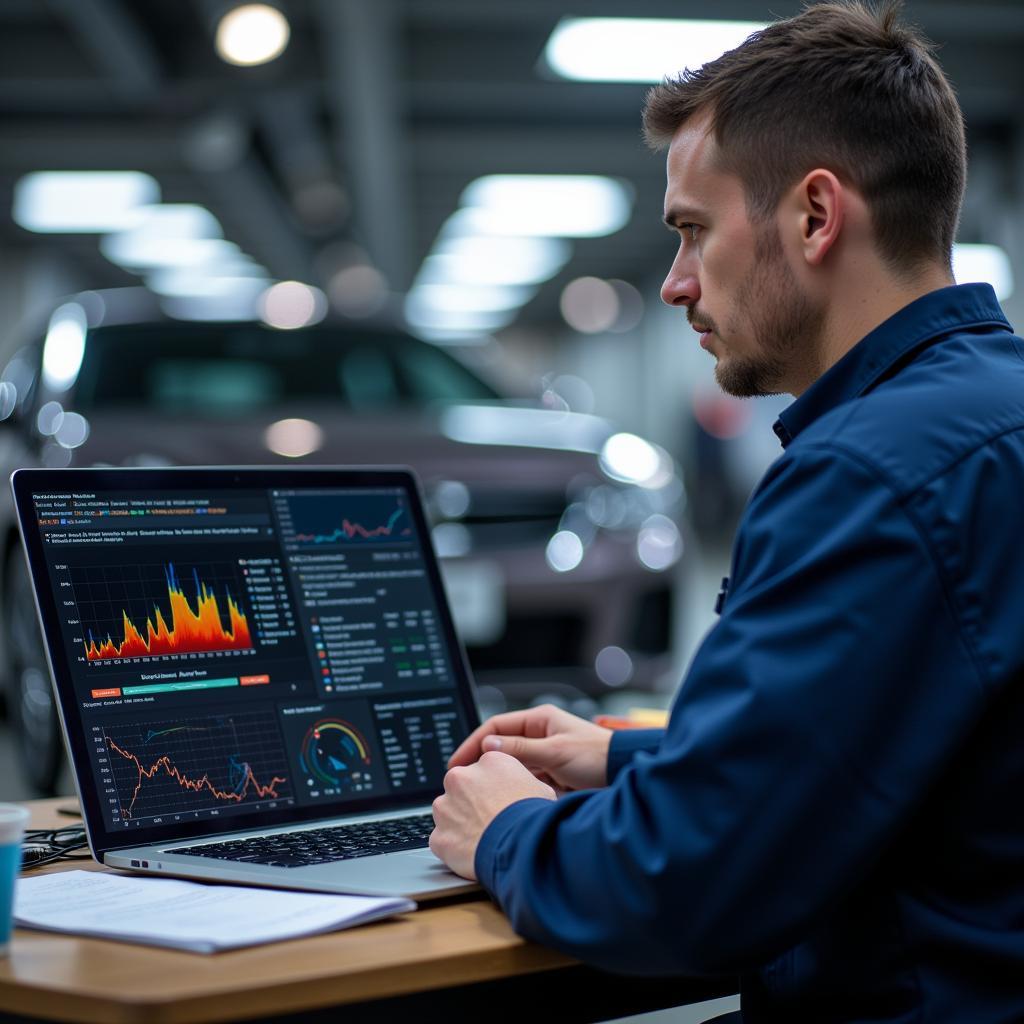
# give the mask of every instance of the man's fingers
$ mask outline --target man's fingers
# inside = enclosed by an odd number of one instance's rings
[[[498,734],[505,735],[521,734],[537,727],[534,720],[538,717],[536,709],[524,711],[508,712],[494,716],[474,731],[456,750],[449,759],[448,767],[469,765],[477,761],[484,749],[482,742],[486,737]]]
[[[557,756],[553,739],[532,739],[521,736],[503,736],[489,735],[482,739],[482,752],[496,751],[512,756],[531,769],[536,768],[543,769],[551,766],[555,763]]]

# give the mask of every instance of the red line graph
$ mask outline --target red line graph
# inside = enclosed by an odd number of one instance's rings
[[[199,779],[190,779],[173,764],[169,756],[163,755],[156,759],[149,768],[144,767],[137,755],[123,749],[109,736],[105,738],[110,748],[135,765],[138,772],[138,781],[135,786],[130,804],[123,813],[126,818],[131,817],[137,799],[145,779],[152,779],[161,769],[183,788],[197,793],[205,789],[216,799],[229,801],[242,802],[248,794],[250,786],[259,798],[279,796],[274,786],[285,783],[287,778],[274,776],[268,785],[261,785],[254,776],[250,766],[246,764],[243,784],[239,790],[226,791],[217,788],[205,772]]]
[[[88,661],[128,657],[196,653],[251,648],[252,642],[246,617],[228,592],[226,597],[230,626],[227,630],[222,626],[220,607],[212,590],[194,573],[196,595],[194,612],[176,577],[173,565],[168,565],[165,571],[171,626],[167,624],[161,609],[157,605],[154,615],[146,619],[144,629],[140,630],[123,609],[122,642],[109,636],[98,643],[91,635],[85,645]]]
[[[333,543],[344,538],[350,540],[357,537],[367,540],[391,536],[394,531],[396,522],[403,515],[404,509],[400,507],[390,515],[386,524],[369,528],[358,522],[350,521],[347,517],[343,519],[340,526],[328,534],[304,533],[298,533],[294,536],[296,541],[308,543]],[[401,536],[408,536],[412,531],[407,527],[401,531]]]

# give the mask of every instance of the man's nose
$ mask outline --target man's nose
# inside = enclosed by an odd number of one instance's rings
[[[661,299],[669,306],[692,306],[700,299],[700,286],[696,275],[691,271],[674,264],[665,280],[661,289]]]

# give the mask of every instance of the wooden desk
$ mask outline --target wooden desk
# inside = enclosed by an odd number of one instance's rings
[[[482,1013],[487,1021],[523,1019],[525,1013],[546,1020],[557,1005],[559,1020],[595,1020],[711,998],[735,991],[735,983],[683,980],[653,981],[618,977],[586,968],[563,955],[517,937],[500,911],[487,899],[479,898],[430,908],[342,932],[211,955],[203,955],[95,939],[16,929],[8,959],[0,959],[0,1020],[13,1021],[25,1017],[94,1024],[170,1024],[288,1018],[353,1022],[409,1019],[458,1021]],[[32,802],[32,827],[54,827],[78,820],[56,814],[56,807],[74,802],[66,798]],[[103,869],[87,860],[38,870]]]

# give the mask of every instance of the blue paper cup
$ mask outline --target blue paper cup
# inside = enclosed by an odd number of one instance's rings
[[[21,841],[30,815],[28,809],[15,804],[0,803],[0,955],[5,955],[8,951],[12,928],[15,885],[21,862]]]

